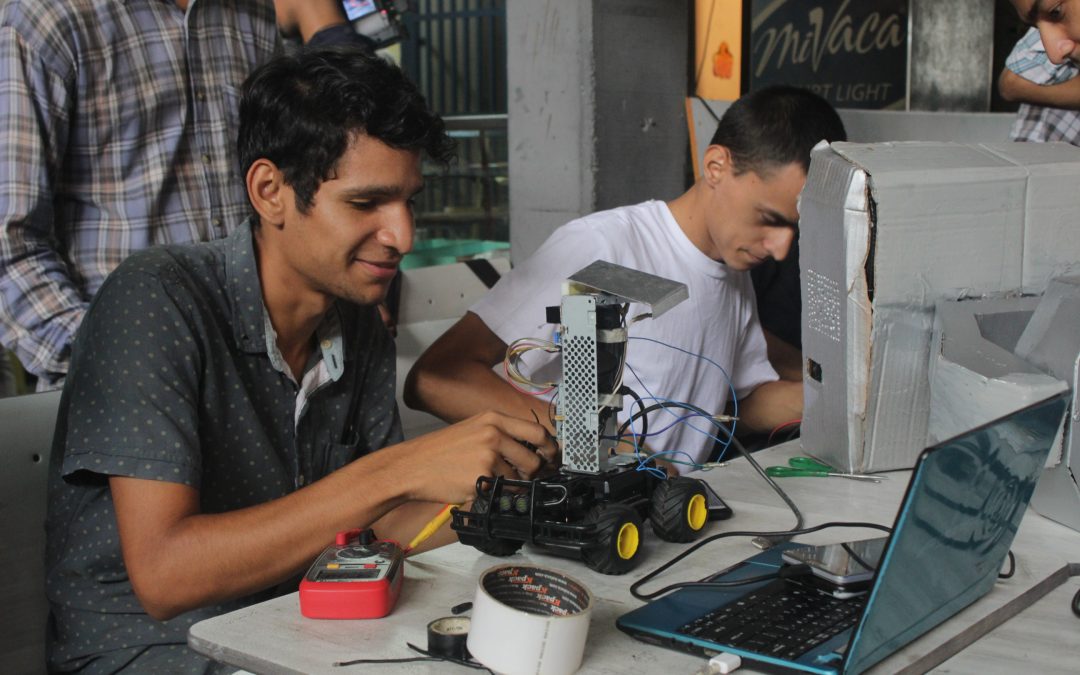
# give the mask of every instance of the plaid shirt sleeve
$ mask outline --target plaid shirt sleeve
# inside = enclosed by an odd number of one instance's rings
[[[87,306],[70,277],[67,266],[56,247],[60,238],[54,230],[51,182],[67,142],[69,90],[66,80],[46,66],[40,51],[26,44],[11,26],[0,27],[0,136],[0,149],[0,342],[13,350],[27,369],[49,384],[66,374],[71,340]]]
[[[1035,28],[1031,28],[1016,44],[1006,60],[1006,67],[1015,73],[1037,84],[1045,85],[1056,84],[1066,81],[1076,76],[1080,70],[1069,62],[1057,65],[1050,62],[1042,43],[1039,31]]]

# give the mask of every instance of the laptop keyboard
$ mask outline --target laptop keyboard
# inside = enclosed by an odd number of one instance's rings
[[[854,626],[860,616],[866,596],[849,599],[840,599],[788,581],[775,581],[754,592],[718,609],[713,610],[681,627],[679,632],[697,639],[782,659],[794,659],[843,631]]]

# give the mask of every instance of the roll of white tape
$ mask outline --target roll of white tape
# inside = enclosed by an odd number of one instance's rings
[[[576,671],[581,663],[587,636],[593,596],[583,584],[559,572],[529,565],[491,567],[481,575],[473,606],[471,627],[467,642],[468,648],[473,657],[493,670],[510,675],[568,675]]]

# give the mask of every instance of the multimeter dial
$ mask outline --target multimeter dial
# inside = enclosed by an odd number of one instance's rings
[[[366,543],[351,532],[339,533],[335,545],[326,548],[309,569],[300,583],[300,607],[302,615],[309,618],[332,619],[357,619],[382,617],[389,613],[398,597],[404,576],[403,551],[395,542],[372,540]]]
[[[336,554],[338,558],[351,559],[367,558],[378,555],[378,551],[366,546],[347,546],[338,550]]]

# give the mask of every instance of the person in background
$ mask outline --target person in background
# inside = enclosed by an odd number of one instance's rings
[[[1060,64],[1069,61],[1080,64],[1080,0],[1010,0],[1022,20],[1039,30],[1044,48],[1051,63]]]
[[[48,666],[51,672],[202,672],[223,670],[186,648],[187,630],[194,622],[296,590],[299,576],[340,531],[371,527],[380,538],[408,542],[445,504],[469,502],[479,476],[530,477],[557,452],[541,425],[491,412],[404,443],[395,398],[395,347],[375,309],[414,239],[413,200],[422,187],[421,155],[445,163],[453,150],[442,121],[398,68],[362,50],[306,48],[277,57],[256,70],[242,90],[238,145],[251,215],[226,238],[206,243],[152,247],[132,254],[110,275],[91,304],[74,344],[50,464],[47,525]],[[452,540],[448,526],[428,541],[431,546]]]
[[[360,40],[348,27],[339,0],[172,0],[71,0],[43,3],[30,0],[0,0],[0,185],[0,344],[12,350],[43,390],[60,386],[67,372],[72,339],[90,301],[106,277],[130,253],[153,245],[210,240],[226,236],[248,210],[235,149],[238,91],[245,77],[280,48],[279,32],[322,43]]]
[[[798,233],[788,254],[783,260],[769,259],[750,271],[761,325],[766,344],[769,361],[782,381],[802,381],[801,300]],[[832,140],[846,140],[843,135]]]
[[[844,128],[836,112],[824,99],[806,90],[790,87],[771,87],[743,96],[726,111],[704,155],[702,172],[688,192],[670,202],[652,201],[593,214],[561,226],[534,254],[514,269],[420,357],[406,379],[405,404],[454,422],[484,410],[497,410],[522,419],[539,419],[553,428],[546,399],[521,392],[492,369],[503,362],[509,344],[522,337],[553,341],[554,325],[544,325],[545,307],[559,305],[563,280],[595,260],[603,260],[687,284],[690,298],[658,318],[631,325],[623,383],[649,403],[663,398],[691,404],[717,415],[737,396],[738,426],[764,432],[802,416],[802,382],[780,381],[769,362],[758,318],[749,271],[772,259],[783,260],[789,253],[798,229],[797,198],[805,182],[812,147],[822,140],[843,140]],[[667,410],[650,417],[649,430],[668,429],[647,439],[648,446],[687,471],[708,459],[716,432],[708,422],[677,423],[681,415]],[[527,376],[536,383],[558,382],[560,363],[557,354],[536,350],[537,359],[527,365]],[[632,307],[627,316],[635,316],[645,310]]]
[[[1044,142],[1061,141],[1080,146],[1080,80],[1074,80],[1080,69],[1069,60],[1056,64],[1050,62],[1038,30],[1032,26],[1016,44],[1006,61],[1005,67],[999,79],[999,91],[1005,100],[1021,102],[1009,136],[1011,141]]]

